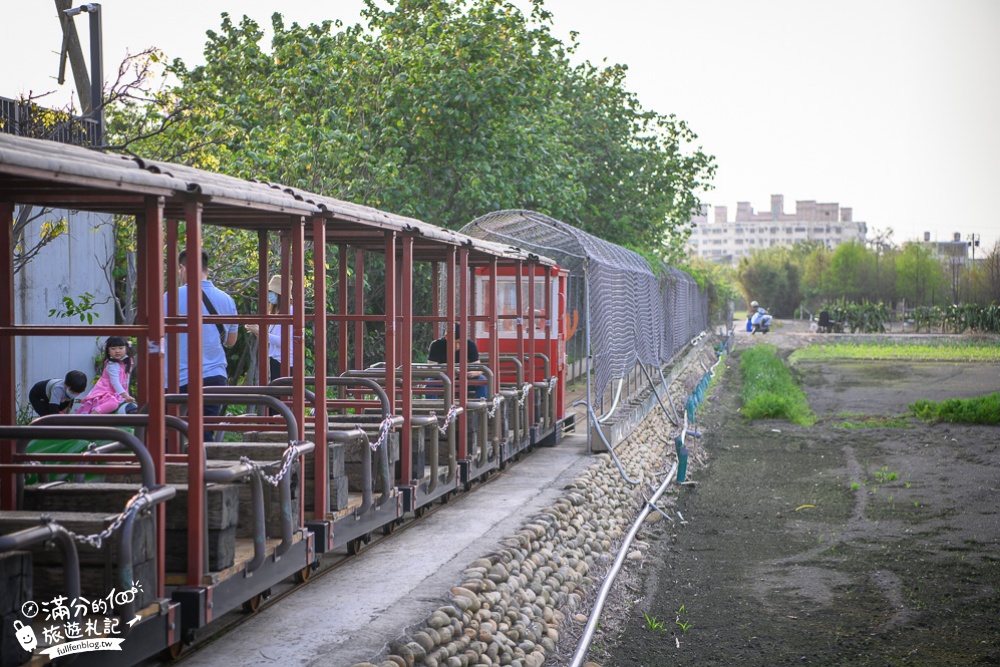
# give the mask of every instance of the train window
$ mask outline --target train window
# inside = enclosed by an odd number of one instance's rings
[[[501,318],[498,324],[499,338],[515,338],[517,334],[517,320],[512,316],[517,314],[517,305],[516,278],[511,275],[499,275],[497,279],[497,310]],[[546,314],[545,309],[545,277],[537,276],[534,285],[534,299],[536,336],[544,331]],[[476,286],[477,294],[477,315],[485,315],[490,310],[490,296],[487,292],[488,279],[484,276],[477,276]],[[522,307],[526,313],[528,306],[528,278],[522,278]],[[558,304],[558,282],[550,280],[552,304]],[[476,337],[487,338],[488,332],[483,322],[478,322],[476,326]],[[527,317],[523,323],[527,334]]]

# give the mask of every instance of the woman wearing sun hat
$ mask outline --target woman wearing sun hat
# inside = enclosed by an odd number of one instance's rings
[[[277,324],[270,324],[268,330],[269,379],[281,378],[281,355],[283,326]],[[283,283],[281,275],[273,275],[268,284],[268,314],[274,315],[281,312],[281,300],[283,296]],[[259,336],[259,325],[249,323],[246,328],[252,335]],[[290,337],[292,326],[286,325]]]

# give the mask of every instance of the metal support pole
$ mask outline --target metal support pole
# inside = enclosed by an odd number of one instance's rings
[[[345,318],[349,313],[348,296],[348,254],[346,244],[338,244],[338,304],[337,313]],[[338,349],[338,367],[340,373],[345,373],[349,368],[349,337],[350,333],[349,324],[346,318],[337,321]]]
[[[0,279],[5,287],[0,287],[0,327],[12,327],[15,320],[14,293],[13,238],[14,206],[12,201],[0,201]],[[0,406],[0,424],[16,424],[16,414],[15,337],[10,333],[2,333],[0,337]],[[3,473],[0,477],[0,510],[10,511],[16,509],[16,492],[15,475],[11,473]],[[12,464],[16,446],[14,441],[0,441],[0,464]]]
[[[413,252],[414,240],[412,235],[407,234],[402,237],[402,261],[400,303],[401,328],[399,338],[400,347],[404,351],[400,356],[402,381],[401,410],[407,426],[401,432],[401,483],[410,484],[413,480],[423,478],[424,470],[413,470],[413,430],[408,427],[412,422],[413,410],[413,378],[412,355],[408,352],[412,350],[413,292]],[[395,386],[387,384],[387,389]]]
[[[146,351],[141,363],[140,381],[143,385],[140,402],[146,405],[149,417],[145,441],[154,461],[156,484],[165,484],[166,426],[164,350],[164,304],[160,295],[164,292],[163,223],[164,198],[160,197],[146,197],[144,216],[137,216],[137,237],[139,253],[139,266],[143,267],[138,304],[138,313],[147,329],[146,336],[138,342]],[[164,593],[166,536],[165,531],[165,504],[160,503],[155,507],[157,536],[157,596],[162,597]]]
[[[469,459],[468,444],[468,410],[467,345],[459,345],[460,359],[458,370],[459,376],[455,386],[458,390],[458,404],[462,409],[459,419],[459,460]],[[468,336],[470,280],[468,260],[469,249],[463,247],[459,250],[458,273],[459,294],[458,315],[460,331],[463,336]],[[449,376],[454,377],[455,369],[449,365]],[[453,363],[454,355],[449,352],[448,357],[449,363]],[[445,332],[449,337],[454,336],[454,331]]]
[[[105,127],[104,118],[103,81],[102,24],[101,6],[98,2],[86,5],[89,9],[91,64],[91,95],[94,119],[97,124],[97,129],[94,144],[98,146],[104,146],[104,133]]]
[[[269,246],[267,230],[258,230],[258,281],[257,312],[259,316],[269,312],[267,287],[268,283]],[[257,339],[258,351],[257,355],[258,373],[258,384],[265,385],[276,378],[270,377],[270,368],[267,338],[264,332],[269,332],[269,324],[257,323],[260,327]]]
[[[354,368],[359,370],[364,369],[364,333],[365,325],[363,318],[365,311],[364,281],[365,277],[365,260],[364,249],[357,248],[355,254],[355,296],[354,309],[356,317],[354,335]],[[392,409],[393,403],[392,395],[390,392],[390,410]],[[387,258],[386,264],[390,263]]]
[[[536,266],[530,266],[528,276],[528,345],[527,358],[522,354],[521,358],[524,362],[527,369],[525,382],[531,384],[537,381],[535,369],[537,348],[535,311],[536,307],[535,300],[535,277]],[[533,395],[527,403],[527,417],[526,426],[531,429],[536,423],[534,406],[535,402]]]
[[[187,313],[185,327],[188,340],[188,457],[188,520],[187,585],[201,586],[204,572],[207,542],[204,529],[206,504],[204,478],[205,458],[204,454],[203,425],[202,310],[201,284],[202,272],[201,252],[202,248],[201,227],[202,203],[189,201],[185,206],[186,234]]]
[[[293,382],[292,406],[295,414],[304,417],[298,420],[297,440],[301,441],[305,440],[305,428],[306,401],[304,380],[305,374],[305,259],[305,219],[301,216],[294,216],[290,225],[291,257],[289,280],[283,282],[283,291],[290,295],[284,299],[282,310],[293,310],[292,336],[282,335],[282,372],[286,374],[285,365],[291,361]],[[298,493],[298,513],[300,525],[305,516],[305,493]],[[305,470],[305,456],[299,456],[299,465],[303,475]],[[280,330],[287,334],[288,330],[282,323]],[[314,463],[318,463],[318,459],[314,459]],[[325,465],[321,470],[327,470]]]
[[[327,354],[326,299],[326,251],[325,218],[315,216],[312,220],[313,226],[314,310],[314,369],[316,398],[314,408],[314,440],[315,444],[314,487],[314,519],[323,520],[329,507],[329,490],[327,435]]]
[[[586,364],[586,405],[588,416],[593,414],[592,397],[592,357],[590,327],[591,323],[590,308],[590,298],[588,268],[589,260],[585,260],[583,264],[585,323],[585,342]],[[588,424],[587,435],[587,443],[588,453],[593,453],[591,428]]]
[[[396,383],[396,369],[399,361],[396,354],[397,287],[396,240],[396,231],[386,231],[384,236],[385,282],[384,308],[385,312],[384,322],[385,330],[385,385],[389,400],[391,414],[398,414]],[[404,455],[401,447],[401,479],[408,480],[412,461],[408,452]],[[412,430],[408,426],[403,429],[403,437]]]

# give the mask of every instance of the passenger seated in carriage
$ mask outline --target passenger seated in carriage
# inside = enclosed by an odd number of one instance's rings
[[[428,353],[428,363],[448,364],[448,346],[447,335],[431,341]],[[477,343],[470,338],[466,340],[467,352],[467,359],[469,364],[479,362],[479,353]],[[460,327],[456,323],[452,347],[454,351],[454,359],[456,366],[460,363],[460,344],[462,339]],[[485,384],[470,385],[470,391],[477,399],[486,400],[488,392]],[[478,370],[468,370],[468,376],[470,380],[486,380],[485,376]],[[426,388],[440,390],[441,386],[435,383],[428,383]],[[438,395],[427,395],[426,398],[438,398]]]

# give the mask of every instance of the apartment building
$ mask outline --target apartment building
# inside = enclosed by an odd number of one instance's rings
[[[841,206],[837,203],[820,203],[810,200],[796,200],[795,213],[784,213],[784,195],[772,195],[770,211],[756,213],[749,202],[738,202],[734,221],[728,220],[728,206],[715,206],[713,220],[709,220],[707,210],[692,219],[694,226],[688,245],[691,254],[720,262],[736,264],[740,258],[758,250],[774,246],[790,247],[799,242],[818,241],[830,248],[851,240],[866,242],[867,223],[853,220],[851,208]]]

